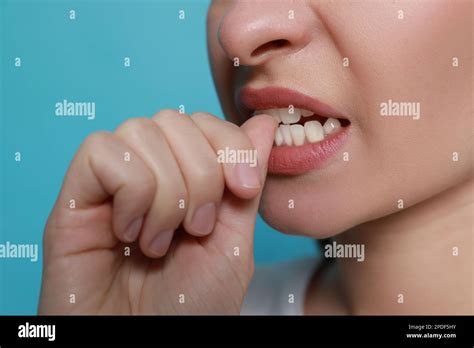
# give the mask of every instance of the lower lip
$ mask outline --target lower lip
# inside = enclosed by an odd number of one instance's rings
[[[299,175],[309,171],[323,168],[340,150],[348,139],[350,129],[350,125],[339,130],[339,131],[326,137],[323,141],[297,146],[274,146],[271,151],[268,166],[268,174],[291,175]]]

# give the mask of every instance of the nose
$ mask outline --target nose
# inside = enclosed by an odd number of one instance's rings
[[[311,40],[314,17],[310,8],[305,1],[273,0],[235,0],[221,20],[217,33],[220,45],[229,59],[239,58],[239,64],[248,66],[257,65],[279,56],[296,52],[304,48]]]

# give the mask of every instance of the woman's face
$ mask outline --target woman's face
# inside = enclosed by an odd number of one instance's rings
[[[315,116],[299,118],[301,126],[281,126],[277,141],[284,145],[274,147],[260,211],[267,222],[280,231],[321,238],[334,235],[361,223],[390,214],[420,202],[472,177],[472,43],[472,0],[395,1],[215,0],[210,7],[208,17],[208,42],[213,74],[225,115],[230,121],[239,124],[251,116],[255,109],[275,109],[267,112],[274,115],[286,112],[286,122],[295,123],[302,108]],[[340,120],[341,128],[328,121],[325,133],[314,121],[324,122],[331,116]]]

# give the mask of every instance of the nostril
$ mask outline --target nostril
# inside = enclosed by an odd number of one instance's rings
[[[277,50],[289,45],[290,45],[290,41],[283,39],[277,39],[279,40],[274,40],[266,43],[260,46],[252,52],[251,56],[254,57],[259,56],[266,53],[270,51]]]

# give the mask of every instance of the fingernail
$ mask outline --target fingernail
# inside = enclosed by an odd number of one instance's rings
[[[151,242],[149,247],[151,252],[158,257],[164,256],[166,253],[171,243],[174,232],[172,229],[170,230],[163,231],[157,234]]]
[[[251,167],[248,163],[237,163],[234,168],[237,179],[242,187],[249,188],[253,189],[260,188],[260,182],[259,175],[258,166]]]
[[[131,222],[125,232],[124,237],[126,241],[131,242],[135,241],[138,236],[139,233],[142,225],[143,219],[143,217],[140,217]]]
[[[206,235],[213,231],[216,217],[216,207],[215,203],[209,203],[200,207],[195,211],[192,219],[190,228],[196,233],[202,235]]]

